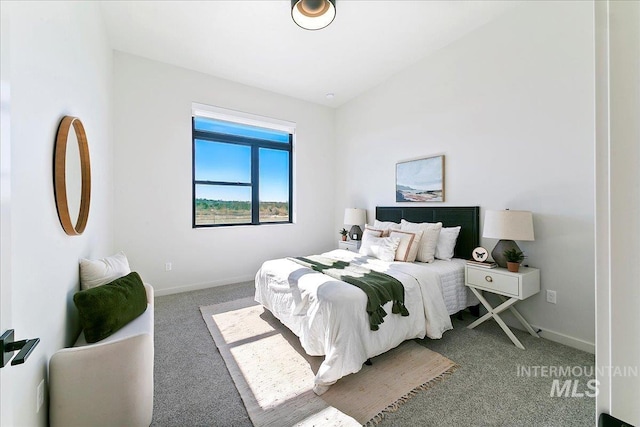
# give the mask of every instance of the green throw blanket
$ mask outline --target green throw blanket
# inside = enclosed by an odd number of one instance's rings
[[[360,288],[367,295],[367,305],[366,310],[369,316],[370,329],[374,331],[378,330],[380,324],[384,322],[384,318],[387,314],[383,307],[388,301],[393,301],[392,313],[408,317],[409,313],[404,304],[404,288],[401,282],[391,276],[343,261],[319,256],[311,256],[307,257],[297,257],[289,259],[302,265]]]

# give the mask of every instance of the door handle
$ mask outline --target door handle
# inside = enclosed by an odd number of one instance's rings
[[[0,368],[5,366],[13,357],[14,351],[19,351],[18,355],[11,361],[11,365],[23,364],[33,351],[41,339],[38,338],[14,341],[14,330],[7,330],[7,331],[0,336],[0,349],[2,352],[2,363]]]

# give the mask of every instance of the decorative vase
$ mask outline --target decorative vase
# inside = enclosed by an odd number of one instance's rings
[[[516,262],[507,262],[507,267],[508,271],[516,273],[520,270],[519,269],[520,263]]]
[[[342,235],[342,241],[346,241],[347,240],[347,236],[346,235]]]
[[[507,260],[503,253],[507,250],[514,249],[520,253],[520,249],[517,245],[514,240],[508,240],[500,239],[494,248],[491,253],[493,259],[500,267],[505,268],[507,267]]]

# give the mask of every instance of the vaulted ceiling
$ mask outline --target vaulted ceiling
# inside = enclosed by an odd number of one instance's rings
[[[245,0],[219,1],[102,1],[101,6],[111,45],[114,49],[327,106],[337,107],[387,79],[407,67],[488,22],[516,3],[506,1],[465,1],[337,0],[337,17],[329,27],[314,32],[300,29],[291,19],[290,0]],[[332,99],[326,98],[328,93],[336,94]]]

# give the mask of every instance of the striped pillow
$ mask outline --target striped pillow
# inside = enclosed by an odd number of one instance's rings
[[[375,220],[373,227],[373,228],[384,231],[383,232],[382,237],[386,237],[389,236],[391,231],[394,230],[399,230],[401,229],[401,225],[397,223],[389,221],[384,222],[384,221]]]
[[[390,237],[400,239],[399,245],[396,251],[395,260],[405,262],[413,262],[416,260],[416,256],[420,247],[420,242],[424,232],[420,230],[412,232],[406,231],[390,230]]]
[[[435,258],[435,252],[442,227],[442,222],[434,223],[413,223],[402,219],[401,223],[402,231],[406,231],[415,232],[421,229],[424,233],[421,241],[416,260],[422,262],[433,262]]]

